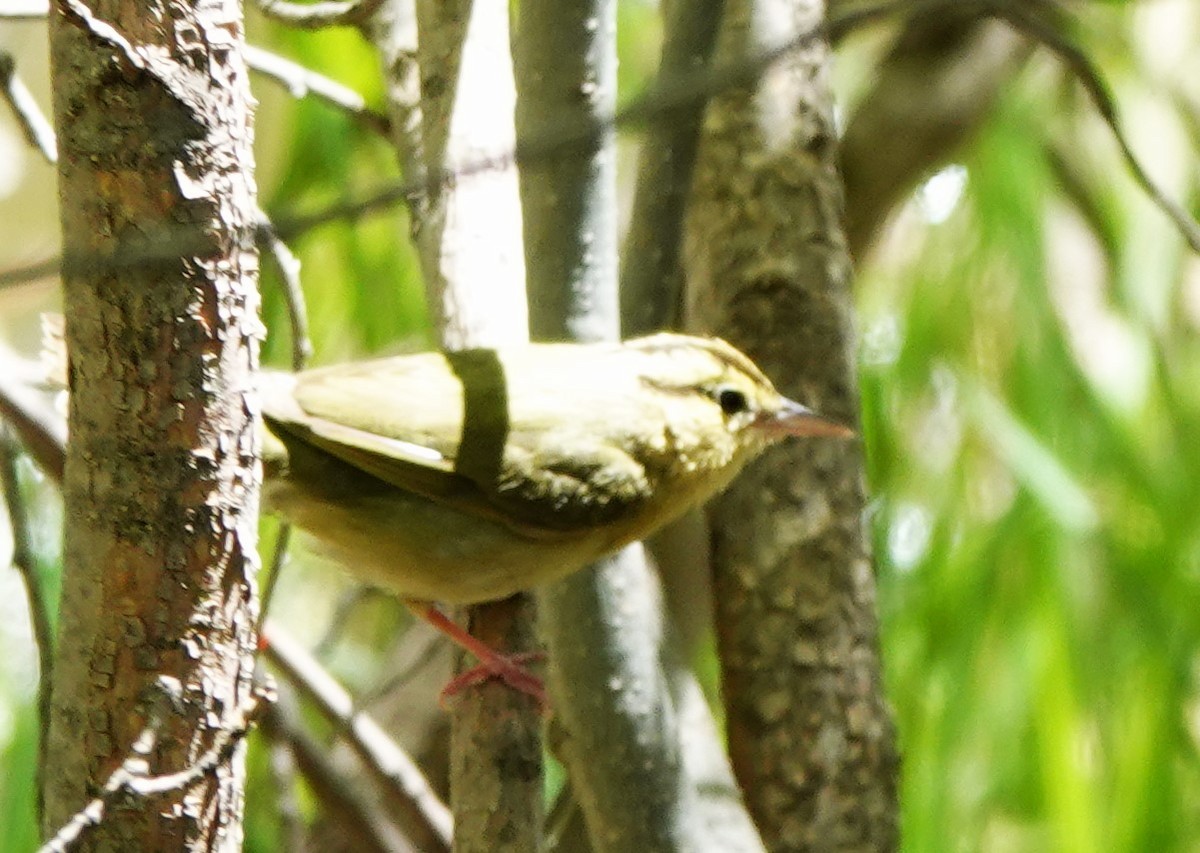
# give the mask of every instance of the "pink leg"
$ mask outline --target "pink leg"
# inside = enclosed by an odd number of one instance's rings
[[[501,654],[460,627],[432,605],[424,602],[406,601],[412,611],[477,658],[481,664],[455,676],[446,686],[441,693],[442,702],[464,689],[496,678],[513,689],[533,697],[543,709],[547,706],[544,686],[539,678],[526,670],[522,664],[545,657],[541,652],[506,655]]]

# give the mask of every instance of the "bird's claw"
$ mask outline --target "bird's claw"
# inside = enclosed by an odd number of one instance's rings
[[[447,707],[450,699],[463,690],[493,680],[498,680],[512,689],[530,696],[536,701],[540,710],[544,711],[548,707],[543,681],[523,667],[527,663],[545,660],[545,652],[530,652],[511,655],[495,654],[457,675],[448,682],[440,693],[440,705]]]

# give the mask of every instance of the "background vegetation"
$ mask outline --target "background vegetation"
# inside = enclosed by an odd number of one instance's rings
[[[1200,850],[1200,296],[1200,261],[1130,176],[1107,127],[1071,71],[1045,49],[1036,49],[1002,84],[979,129],[892,211],[887,228],[858,260],[861,380],[887,684],[903,748],[902,839],[908,850]],[[1188,0],[1076,3],[1063,32],[1093,58],[1112,88],[1135,152],[1168,194],[1196,213],[1200,206],[1200,8]],[[431,341],[413,257],[396,239],[401,208],[358,221],[330,223],[292,243],[303,266],[317,362],[424,345]],[[368,129],[321,102],[293,99],[260,78],[257,146],[263,207],[290,213],[368,191],[397,176],[392,150]],[[35,666],[22,587],[14,572],[0,574],[0,850],[34,846]],[[56,250],[53,173],[0,115],[0,268],[40,259]],[[379,100],[377,62],[353,31],[293,33],[253,20],[250,38]],[[364,690],[385,667],[394,612],[378,601],[360,610],[328,661],[352,686]],[[850,34],[839,43],[834,77],[846,117],[870,96],[893,29],[888,22]],[[311,641],[320,637],[338,599],[329,573],[302,564],[284,578],[275,613]],[[643,86],[657,63],[656,8],[631,0],[621,5],[621,92],[631,96]],[[0,330],[18,349],[36,347],[37,313],[55,305],[53,280],[0,289]],[[282,850],[265,751],[254,753],[248,848]],[[46,105],[44,28],[26,23],[5,25],[0,41]],[[22,476],[34,500],[39,570],[54,575],[58,531],[53,498],[27,465]],[[283,305],[268,273],[263,318],[272,331],[286,329]],[[287,335],[272,333],[264,355],[280,366],[290,359]],[[622,137],[630,166],[637,135]]]

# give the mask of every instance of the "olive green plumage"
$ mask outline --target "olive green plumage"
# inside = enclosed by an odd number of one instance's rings
[[[747,462],[783,435],[840,435],[848,431],[783,398],[748,358],[720,340],[661,334],[620,344],[547,344],[395,357],[315,369],[297,375],[265,374],[263,392],[265,422],[276,440],[266,442],[266,505],[303,529],[352,573],[408,598],[463,603],[497,599],[557,578],[652,531],[724,487]]]

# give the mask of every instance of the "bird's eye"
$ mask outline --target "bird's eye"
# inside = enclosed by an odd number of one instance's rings
[[[746,395],[741,391],[735,388],[731,388],[727,387],[719,390],[717,394],[717,401],[725,415],[731,416],[748,410],[749,407]]]

